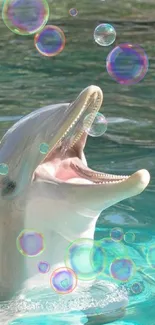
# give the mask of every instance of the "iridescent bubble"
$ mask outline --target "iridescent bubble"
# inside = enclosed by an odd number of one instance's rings
[[[46,25],[43,30],[35,35],[34,42],[35,46],[39,53],[43,55],[44,56],[52,57],[57,55],[64,49],[66,40],[63,32],[59,27],[52,25]]]
[[[135,282],[131,285],[130,290],[132,294],[137,295],[143,292],[144,290],[144,285],[142,281],[138,282]]]
[[[126,232],[124,235],[124,241],[127,243],[133,243],[135,239],[135,237],[136,237],[134,233],[129,231],[130,232]]]
[[[17,248],[18,250],[22,255],[32,257],[40,254],[44,251],[45,247],[44,239],[43,234],[40,233],[32,229],[33,230],[25,229],[18,235],[16,242]]]
[[[121,241],[123,237],[123,233],[124,234],[122,229],[118,227],[114,228],[113,228],[110,233],[110,237],[111,235],[112,240],[117,241]]]
[[[146,54],[143,49],[138,45],[133,45],[129,43],[124,43],[116,47],[111,51],[107,57],[106,62],[106,66],[108,74],[117,82],[121,84],[128,85],[136,84],[137,83],[144,78],[148,70],[148,59]]]
[[[56,269],[52,274],[50,278],[50,282],[53,289],[58,293],[63,294],[67,294],[71,292],[76,288],[77,284],[77,279],[76,275],[72,269],[64,267],[63,267]]]
[[[45,143],[42,143],[40,146],[40,153],[45,154],[47,154],[49,150],[49,145]]]
[[[114,241],[113,239],[107,237],[102,239],[98,242],[101,247],[102,247],[106,254],[106,263],[105,268],[103,271],[103,272],[107,277],[111,277],[110,271],[110,266],[113,261],[117,258],[125,258],[127,255],[127,249],[125,245],[121,242]]]
[[[9,168],[7,164],[3,163],[1,163],[0,166],[0,175],[7,175],[9,170]]]
[[[106,132],[108,123],[103,114],[99,113],[95,114],[91,113],[84,118],[83,125],[84,129],[86,133],[93,137],[98,137],[102,135]]]
[[[94,39],[96,43],[102,46],[108,46],[110,45],[115,41],[116,37],[116,32],[113,26],[109,24],[105,23],[99,25],[95,28],[94,35]]]
[[[100,247],[99,243],[93,240],[85,238],[80,238],[71,243],[68,247],[67,252],[65,258],[65,265],[68,267],[72,268],[77,276],[78,279],[88,281],[92,279],[96,278],[97,275],[103,271],[105,264],[105,252],[101,246]]]
[[[78,12],[76,8],[72,8],[69,10],[69,14],[74,17],[77,16]]]
[[[2,10],[2,17],[5,24],[11,31],[17,34],[24,35],[34,34],[45,26],[48,20],[49,16],[49,8],[48,4],[46,0],[5,0],[4,3]]]
[[[153,246],[150,246],[148,250],[147,254],[146,258],[147,257],[148,264],[153,268],[155,268],[155,245],[151,245]]]
[[[44,261],[40,261],[38,264],[38,269],[40,273],[47,273],[50,269],[50,264],[48,262]]]
[[[110,266],[110,273],[113,278],[119,281],[124,282],[129,281],[130,278],[134,275],[135,271],[135,266],[133,262],[130,259],[126,258],[116,258],[112,263]]]

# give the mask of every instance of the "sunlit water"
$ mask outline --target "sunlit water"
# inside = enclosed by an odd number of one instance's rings
[[[84,1],[79,3],[77,17],[71,17],[68,12],[72,5],[66,0],[58,4],[54,1],[50,3],[51,11],[50,23],[57,25],[64,30],[67,40],[67,44],[63,52],[53,59],[45,58],[38,54],[34,46],[33,37],[27,37],[15,35],[8,30],[1,21],[0,26],[0,127],[1,136],[18,119],[37,108],[53,103],[72,101],[82,89],[91,84],[99,85],[104,93],[104,112],[102,107],[101,111],[108,120],[108,130],[101,138],[89,138],[86,149],[86,155],[90,166],[98,170],[111,173],[128,174],[142,168],[148,169],[151,174],[151,180],[150,184],[143,194],[120,203],[103,212],[98,222],[95,237],[98,241],[109,236],[112,227],[121,227],[124,233],[131,231],[135,236],[133,242],[127,242],[122,238],[122,243],[126,248],[126,256],[134,262],[136,269],[134,276],[126,283],[119,283],[119,293],[113,295],[129,294],[129,301],[125,315],[121,320],[113,321],[113,325],[154,325],[155,313],[154,305],[155,297],[155,270],[148,262],[148,255],[149,247],[155,244],[155,226],[154,209],[155,187],[155,162],[154,155],[155,143],[154,110],[155,94],[154,90],[155,68],[154,26],[153,19],[155,12],[155,5],[153,1],[132,1],[126,2],[101,1]],[[5,302],[1,306],[0,324],[34,324],[40,325],[61,324],[65,325],[74,324],[89,324],[94,325],[106,323],[106,319],[101,319],[99,315],[91,319],[87,319],[90,309],[96,314],[97,302],[100,302],[100,307],[104,308],[106,299],[111,299],[104,290],[103,281],[99,291],[98,287],[71,299],[65,306],[64,301],[53,295],[48,289],[41,298],[40,292],[31,292],[27,294],[27,310],[22,301]],[[124,86],[112,81],[106,70],[106,56],[115,46],[123,42],[130,42],[141,45],[147,54],[150,62],[149,70],[143,81],[134,86]],[[117,36],[115,44],[105,48],[100,47],[93,41],[93,33],[96,25],[107,21],[114,26]],[[109,281],[109,276],[104,273],[100,275],[100,280]],[[115,283],[115,279],[110,279],[111,285]],[[140,285],[132,287],[135,282]],[[34,305],[39,301],[41,305]],[[107,253],[111,254],[107,247]]]

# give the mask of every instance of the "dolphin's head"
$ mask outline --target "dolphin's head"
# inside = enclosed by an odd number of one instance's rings
[[[120,201],[140,193],[145,189],[149,182],[150,176],[147,170],[139,170],[130,176],[114,175],[102,173],[93,170],[88,167],[84,153],[87,137],[85,130],[83,121],[88,114],[92,113],[88,127],[90,127],[95,115],[102,105],[103,98],[103,94],[100,88],[96,86],[90,86],[83,90],[74,102],[70,104],[60,104],[48,106],[33,112],[20,120],[10,128],[2,139],[0,147],[0,164],[6,164],[8,167],[8,175],[0,175],[0,182],[1,196],[5,199],[13,198],[19,195],[32,182],[38,179],[57,184],[60,184],[68,190],[71,195],[77,198],[81,202],[85,201],[85,204],[100,211]],[[44,143],[50,147],[48,153],[44,156],[40,151],[40,146]]]

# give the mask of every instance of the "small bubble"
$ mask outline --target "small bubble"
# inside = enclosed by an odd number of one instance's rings
[[[98,137],[102,135],[106,132],[108,123],[103,114],[99,113],[95,114],[91,113],[84,118],[83,125],[85,132],[89,135],[93,137]]]
[[[44,261],[42,261],[38,263],[38,269],[40,273],[46,273],[50,270],[50,266],[48,262]]]
[[[42,143],[40,146],[40,153],[45,154],[47,154],[49,150],[49,145],[45,143]]]
[[[112,44],[115,41],[116,37],[116,32],[113,26],[105,23],[106,24],[101,24],[96,27],[94,33],[94,39],[96,43],[102,46],[108,46]]]
[[[0,166],[0,175],[7,175],[9,170],[9,168],[7,164],[3,163],[1,163]]]
[[[110,233],[111,238],[115,241],[121,241],[123,238],[123,230],[120,228],[116,228],[118,227],[114,228],[113,228]]]
[[[76,8],[72,8],[69,10],[69,14],[74,17],[77,16],[78,12]]]
[[[124,235],[124,241],[127,243],[133,243],[135,241],[135,237],[136,237],[134,233],[132,232],[126,232]]]
[[[133,294],[139,294],[144,290],[144,286],[142,282],[136,282],[132,284],[130,289]]]

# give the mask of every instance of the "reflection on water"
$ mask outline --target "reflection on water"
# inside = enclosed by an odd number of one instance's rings
[[[12,33],[0,21],[0,135],[2,136],[11,125],[22,116],[39,107],[54,103],[72,101],[82,89],[91,84],[99,85],[104,93],[104,106],[101,110],[108,120],[108,128],[106,134],[99,138],[89,138],[86,150],[86,155],[90,166],[98,170],[110,173],[129,174],[139,169],[146,168],[151,172],[151,181],[146,191],[139,196],[127,200],[103,212],[97,224],[96,239],[100,240],[108,236],[113,226],[122,227],[124,232],[131,232],[135,234],[135,239],[131,242],[123,240],[126,251],[125,257],[129,256],[133,261],[136,267],[136,274],[126,283],[118,283],[128,291],[129,302],[126,314],[122,320],[114,321],[113,325],[154,325],[155,311],[153,307],[155,294],[155,270],[151,261],[155,255],[149,255],[149,247],[154,245],[155,239],[154,225],[155,169],[154,149],[155,145],[154,111],[155,93],[154,89],[155,67],[154,25],[155,5],[154,0],[142,1],[102,1],[85,0],[75,5],[68,0],[54,1],[49,1],[51,13],[49,22],[62,28],[66,36],[67,42],[64,51],[55,58],[44,58],[35,50],[33,37],[18,36]],[[106,57],[113,47],[123,42],[130,42],[134,44],[138,44],[143,47],[148,56],[150,64],[148,72],[142,81],[136,85],[126,86],[118,84],[110,78],[106,70]],[[14,320],[14,311],[8,308],[8,302],[3,307],[3,315],[0,320],[0,324],[8,324],[8,317],[11,324],[35,324],[39,325],[58,324],[62,322],[50,315],[43,315],[24,320],[23,315]],[[93,33],[96,26],[104,21],[113,25],[117,34],[115,44],[105,48],[98,46],[93,39]],[[63,320],[63,324],[84,324],[89,320],[88,324],[93,325],[102,324],[108,322],[108,318],[101,318],[97,315],[94,319],[88,316],[82,310],[74,315],[63,315]],[[72,7],[76,7],[79,14],[75,17],[70,16],[69,11]],[[101,279],[109,279],[108,274],[102,274]],[[111,278],[111,283],[115,282]]]

